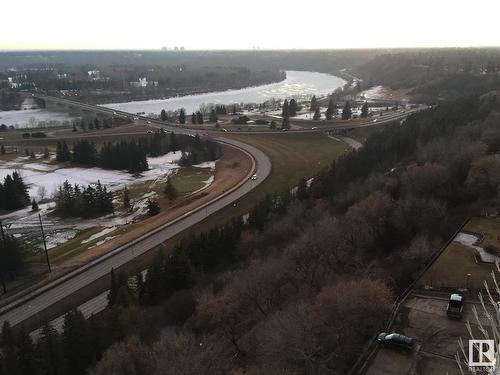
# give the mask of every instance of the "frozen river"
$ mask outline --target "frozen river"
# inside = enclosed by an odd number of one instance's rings
[[[188,114],[199,109],[202,104],[261,103],[272,98],[279,99],[302,96],[325,95],[333,92],[336,88],[341,87],[346,83],[343,79],[332,75],[322,73],[298,71],[287,71],[287,78],[281,82],[235,90],[184,96],[160,100],[137,101],[122,103],[106,104],[102,106],[133,113],[143,112],[159,114],[162,109],[169,110],[177,110],[184,107]],[[27,127],[36,127],[67,124],[80,117],[78,115],[61,112],[56,112],[44,109],[28,109],[30,110],[0,111],[0,124],[11,125],[22,128]]]
[[[24,128],[28,127],[32,128],[41,127],[47,127],[65,125],[71,124],[75,120],[77,120],[81,117],[77,114],[73,114],[59,111],[53,111],[45,109],[30,109],[26,110],[0,111],[0,124],[4,124],[8,126],[14,126],[20,128]]]
[[[287,71],[287,78],[281,82],[235,90],[230,90],[203,94],[191,95],[159,100],[136,101],[123,103],[106,104],[103,106],[123,111],[133,113],[144,112],[147,114],[152,113],[159,114],[162,109],[169,110],[176,110],[183,108],[189,113],[196,111],[203,104],[223,104],[246,103],[261,103],[272,98],[279,99],[283,99],[298,96],[326,95],[333,92],[336,88],[341,87],[347,82],[342,79],[332,75],[314,72],[294,71]]]

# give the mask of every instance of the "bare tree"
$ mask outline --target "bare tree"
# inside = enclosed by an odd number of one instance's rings
[[[40,201],[43,201],[47,195],[46,187],[44,185],[40,185],[37,190],[37,193],[40,198]]]
[[[495,349],[495,358],[493,367],[486,372],[491,375],[500,375],[500,303],[495,301],[494,295],[500,295],[500,288],[498,280],[500,276],[500,265],[496,261],[496,269],[491,272],[491,280],[489,284],[485,279],[484,286],[486,293],[484,297],[481,291],[478,296],[480,301],[481,306],[478,308],[474,305],[472,309],[477,329],[473,329],[469,321],[466,322],[466,327],[471,339],[488,340],[493,340]],[[462,338],[458,338],[460,351],[457,352],[455,356],[456,361],[462,375],[469,373],[469,361],[473,359],[468,356],[468,345],[466,347]]]

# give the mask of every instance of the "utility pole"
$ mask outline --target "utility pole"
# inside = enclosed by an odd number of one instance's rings
[[[6,285],[5,282],[4,275],[2,270],[0,270],[0,281],[2,285],[3,290],[3,294],[7,293]],[[0,246],[5,247],[5,234],[4,233],[2,221],[0,219],[0,226],[1,238],[2,241]],[[5,251],[5,249],[4,247],[4,251]]]
[[[48,252],[46,244],[45,235],[44,233],[42,221],[40,213],[39,214],[39,219],[41,231],[43,242],[46,258],[47,265],[48,267],[49,273],[51,273],[51,267]]]

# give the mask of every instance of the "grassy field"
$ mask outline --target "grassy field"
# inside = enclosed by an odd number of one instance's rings
[[[343,153],[348,151],[348,147],[344,143],[333,140],[322,133],[316,132],[311,133],[253,134],[234,134],[223,135],[229,138],[238,140],[255,146],[265,152],[270,158],[272,162],[272,172],[269,178],[255,190],[264,194],[270,192],[278,192],[296,185],[301,177],[312,177],[320,171],[328,166]]]
[[[457,242],[452,242],[427,272],[421,280],[420,285],[431,285],[435,287],[441,287],[464,288],[467,281],[467,275],[470,274],[468,285],[471,288],[482,288],[484,280],[491,280],[491,271],[495,268],[492,264],[479,264],[475,262],[474,256],[475,252],[473,248],[461,244]],[[500,220],[491,218],[474,217],[464,226],[463,230],[479,234],[484,236],[478,246],[483,247],[487,245],[499,246],[497,238],[500,234]]]
[[[206,230],[215,225],[224,223],[231,218],[248,213],[252,208],[268,194],[278,193],[296,186],[300,179],[313,177],[320,171],[328,166],[341,155],[349,150],[347,145],[342,142],[334,140],[319,132],[310,133],[236,134],[224,134],[227,138],[235,139],[255,146],[263,151],[270,157],[272,164],[272,170],[270,176],[254,190],[238,201],[232,206],[228,206],[212,215],[206,220],[190,229],[190,232],[196,233]]]
[[[184,195],[189,194],[198,190],[205,186],[205,182],[213,176],[213,172],[208,168],[204,168],[186,167],[180,169],[172,178],[172,183],[175,188],[180,195]]]

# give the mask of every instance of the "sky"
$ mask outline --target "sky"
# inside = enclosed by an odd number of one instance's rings
[[[276,49],[355,48],[500,46],[500,31],[498,18],[500,14],[500,0],[421,0],[417,1],[399,0],[358,0],[354,1],[320,0],[309,1],[255,0],[143,0],[139,1],[125,0],[22,0],[23,13],[4,14],[0,22],[0,50],[45,49],[159,49],[164,46],[169,48],[180,46],[190,49]]]

